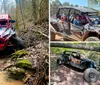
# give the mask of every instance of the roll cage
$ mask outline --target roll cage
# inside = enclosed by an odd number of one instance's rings
[[[80,52],[70,51],[64,51],[63,54],[74,57],[75,58],[76,58],[80,59],[81,53]]]
[[[79,16],[84,15],[89,15],[89,16],[93,15],[98,16],[98,15],[97,11],[96,11],[92,9],[85,8],[79,7],[59,7],[57,12],[56,17],[57,18],[61,19],[61,15],[64,13],[67,18],[66,21],[70,21],[69,17],[72,15],[75,16],[77,14],[81,15]]]
[[[0,14],[0,27],[6,27],[8,28],[13,24],[9,21],[13,19],[7,14]]]

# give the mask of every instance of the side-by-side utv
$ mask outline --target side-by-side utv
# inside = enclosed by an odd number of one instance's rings
[[[69,65],[73,67],[84,71],[84,78],[87,82],[91,83],[92,82],[96,82],[99,78],[100,80],[100,71],[99,73],[100,69],[100,68],[99,64],[98,66],[96,62],[90,59],[83,57],[83,56],[80,52],[70,51],[64,51],[61,56],[61,58],[57,59],[57,65]]]
[[[25,45],[24,41],[19,38],[16,34],[15,27],[14,29],[14,24],[15,20],[11,20],[13,19],[7,14],[0,14],[0,50],[2,50],[8,47],[19,48],[17,49],[22,49],[26,46]]]
[[[100,39],[100,17],[98,16],[98,12],[96,10],[82,7],[73,7],[61,6],[63,7],[59,7],[55,16],[56,17],[51,17],[50,21],[51,35],[51,40],[53,41],[57,40],[57,41],[59,40],[68,41],[66,40],[71,41],[69,40],[74,41],[99,41]],[[79,18],[79,20],[81,25],[74,24],[73,22],[78,14]]]

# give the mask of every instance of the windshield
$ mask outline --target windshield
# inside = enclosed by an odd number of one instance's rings
[[[94,19],[92,20],[99,19],[99,17],[94,15],[95,16],[89,16],[89,17],[91,20]]]
[[[87,14],[90,16],[98,16],[98,13],[96,12],[92,12]]]
[[[87,15],[86,15],[88,19],[88,21],[92,23],[93,24],[98,25],[96,24],[100,24],[100,19],[97,12],[93,13],[87,13]]]
[[[90,15],[92,16],[88,16],[90,21],[91,22],[93,23],[91,24],[100,24],[100,18],[99,17],[95,15]]]
[[[0,21],[0,27],[3,26],[7,26],[7,20],[4,20]]]
[[[0,27],[0,35],[3,35],[1,34],[5,31],[5,27]]]

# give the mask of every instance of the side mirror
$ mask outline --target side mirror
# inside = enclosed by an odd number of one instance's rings
[[[15,20],[10,20],[11,23],[15,23]]]

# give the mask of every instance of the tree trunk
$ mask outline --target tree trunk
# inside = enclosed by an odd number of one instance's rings
[[[19,29],[18,19],[19,13],[19,4],[18,6],[19,0],[15,0],[16,4],[16,29]]]
[[[7,12],[6,7],[6,1],[4,0],[3,1],[4,13],[6,13]]]
[[[23,24],[25,30],[26,25],[25,27],[25,24],[24,15],[21,4],[21,1],[19,1],[19,4],[21,13]]]
[[[86,46],[82,45],[75,45],[71,44],[67,43],[69,44],[65,43],[51,43],[50,45],[51,47],[55,47],[68,48],[80,49],[84,50],[88,50],[93,51],[100,52],[100,47],[89,46],[85,45]]]
[[[32,7],[33,13],[32,14],[34,21],[37,20],[37,16],[36,9],[36,1],[38,0],[32,0]]]

